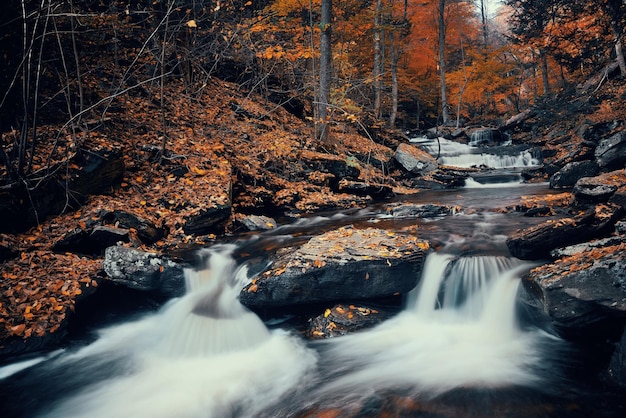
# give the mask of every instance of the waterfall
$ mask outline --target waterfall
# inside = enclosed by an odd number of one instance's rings
[[[530,167],[539,165],[540,161],[531,149],[521,149],[518,147],[509,146],[483,147],[473,146],[478,143],[465,144],[459,143],[442,138],[435,140],[430,140],[426,142],[422,141],[411,141],[419,143],[420,148],[432,155],[438,158],[439,163],[445,165],[459,167],[484,167],[498,169]]]
[[[269,331],[260,319],[241,305],[236,297],[243,283],[248,280],[245,267],[237,268],[230,255],[231,247],[221,246],[204,254],[207,261],[206,269],[186,271],[188,291],[184,297],[171,302],[158,313],[102,331],[98,340],[75,353],[61,358],[54,366],[59,370],[76,368],[78,364],[87,364],[89,368],[110,370],[100,379],[88,376],[75,376],[76,381],[61,382],[71,388],[79,388],[78,393],[63,393],[67,398],[36,416],[55,418],[87,418],[132,417],[169,418],[173,417],[204,418],[231,416],[255,416],[304,382],[316,365],[317,357],[300,339],[283,330]]]
[[[462,257],[439,253],[428,255],[420,284],[409,296],[406,310],[394,318],[371,330],[324,342],[327,358],[332,359],[331,369],[335,379],[325,386],[323,395],[331,396],[338,392],[363,393],[390,388],[410,388],[425,396],[435,396],[457,388],[492,388],[512,386],[536,387],[545,377],[535,367],[543,343],[554,338],[540,330],[521,330],[516,318],[516,297],[519,284],[519,275],[532,265],[513,258],[498,256],[480,256]]]

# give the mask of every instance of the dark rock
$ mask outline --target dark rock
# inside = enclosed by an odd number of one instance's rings
[[[2,244],[0,244],[0,263],[6,260],[11,259],[17,256],[19,253],[12,248],[6,245]]]
[[[601,168],[606,171],[617,170],[625,167],[626,163],[626,131],[622,131],[608,138],[601,140],[595,150],[595,154],[596,160]]]
[[[322,314],[312,319],[307,332],[307,336],[312,339],[321,339],[334,337],[344,335],[366,328],[372,327],[391,317],[391,313],[369,306],[360,304],[354,305],[338,304],[328,309]]]
[[[151,244],[159,240],[164,237],[165,232],[162,228],[158,228],[153,222],[138,216],[132,213],[120,210],[116,210],[107,214],[103,217],[103,221],[111,223],[121,228],[130,229],[134,229],[137,233],[137,237],[144,243]]]
[[[614,231],[614,225],[624,213],[624,209],[614,204],[608,204],[597,206],[574,218],[567,218],[556,221],[550,220],[536,226],[513,233],[506,241],[509,250],[513,256],[522,259],[549,259],[551,251],[557,248],[580,243],[593,239],[605,237]]]
[[[623,334],[620,340],[617,344],[609,365],[609,375],[615,383],[621,387],[626,388],[626,330],[625,328]]]
[[[524,216],[528,217],[532,217],[545,216],[553,215],[553,213],[552,209],[548,206],[541,206],[539,207],[535,207],[528,209],[525,213],[524,211]]]
[[[364,182],[360,181],[351,181],[343,178],[338,185],[338,191],[352,194],[360,196],[369,196],[376,200],[384,200],[393,196],[393,189],[388,185]]]
[[[230,217],[232,208],[232,205],[216,205],[218,206],[200,210],[197,214],[187,217],[183,229],[186,235],[203,235],[211,233],[222,233],[226,223]]]
[[[130,238],[129,235],[129,231],[125,229],[107,226],[95,226],[89,236],[90,240],[93,242],[95,246],[104,248],[112,246],[120,242],[129,242]]]
[[[557,172],[550,177],[550,188],[570,188],[574,186],[578,180],[584,177],[589,177],[597,175],[600,172],[598,164],[594,161],[581,161],[577,162],[572,162],[567,164]]]
[[[329,173],[335,176],[335,182],[332,186],[336,185],[342,178],[357,179],[360,174],[359,164],[356,158],[342,158],[338,156],[310,151],[303,151],[301,154],[301,162],[311,171],[319,171],[323,173]]]
[[[275,220],[271,218],[266,216],[251,215],[243,216],[236,216],[235,223],[236,227],[241,227],[249,231],[257,231],[268,230],[276,228],[277,224]]]
[[[32,185],[27,185],[22,182],[18,182],[4,187],[0,189],[0,232],[21,232],[41,222],[48,217],[58,215],[68,209],[76,209],[82,205],[87,195],[100,193],[121,180],[125,169],[122,155],[118,152],[109,150],[100,150],[80,153],[71,161],[72,165],[78,165],[81,169],[64,170],[50,170],[57,173]]]
[[[461,207],[455,206],[428,204],[395,203],[386,206],[385,209],[386,214],[391,216],[394,218],[436,218],[450,215],[461,211]]]
[[[165,257],[155,253],[145,252],[130,248],[119,246],[113,246],[106,249],[103,264],[103,268],[110,280],[118,284],[134,289],[149,292],[154,292],[169,297],[181,296],[185,291],[184,272],[182,266]]]
[[[404,169],[413,174],[420,175],[428,173],[438,168],[438,163],[431,155],[414,146],[405,143],[401,143],[396,150],[395,157],[396,160]]]
[[[600,178],[592,177],[583,177],[577,181],[573,189],[573,193],[577,202],[580,203],[594,203],[607,202],[615,193],[619,188],[615,185],[603,183]]]
[[[554,325],[562,333],[579,338],[590,338],[589,331],[601,338],[606,338],[612,331],[610,326],[603,328],[602,323],[610,324],[613,320],[626,318],[626,259],[622,256],[626,250],[626,242],[621,244],[595,248],[591,246],[582,251],[560,259],[554,263],[535,268],[525,276],[523,282],[527,290],[541,301],[544,310],[550,317]]]
[[[253,308],[288,306],[306,303],[330,302],[348,299],[363,299],[384,297],[407,292],[417,284],[422,267],[425,253],[429,248],[429,243],[411,236],[399,235],[379,229],[355,229],[347,227],[334,230],[313,238],[298,248],[292,248],[282,251],[270,269],[255,279],[240,292],[240,299],[243,304]]]
[[[598,248],[605,248],[610,246],[614,246],[626,243],[626,237],[613,236],[611,237],[605,238],[582,243],[556,249],[551,252],[551,256],[555,259],[571,256],[579,254],[580,255]]]

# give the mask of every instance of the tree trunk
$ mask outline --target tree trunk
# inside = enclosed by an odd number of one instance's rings
[[[449,120],[448,107],[446,95],[446,84],[445,73],[446,69],[445,62],[445,8],[446,0],[439,0],[439,63],[441,91],[441,99],[442,121],[443,125],[447,124]]]
[[[328,142],[328,126],[327,122],[328,112],[328,106],[330,98],[331,66],[331,30],[332,8],[332,0],[322,0],[321,18],[320,25],[321,30],[320,47],[320,87],[318,104],[319,112],[319,116],[321,121],[318,134],[319,139],[323,142]]]
[[[382,0],[377,0],[374,19],[374,65],[373,63],[374,91],[375,95],[374,102],[374,113],[376,118],[379,119],[381,115],[382,91],[381,85],[382,71],[382,51],[381,53],[382,33],[381,17],[382,11]]]
[[[615,47],[617,62],[619,66],[622,77],[626,77],[626,62],[624,57],[622,44],[621,39],[621,35],[620,37],[621,32],[618,25],[616,21],[612,21],[612,27],[613,35],[615,39]]]
[[[547,95],[550,93],[549,76],[548,64],[547,55],[544,49],[540,49],[541,71],[542,75],[543,87],[543,95]]]
[[[395,122],[397,117],[398,101],[398,76],[397,71],[400,45],[396,45],[394,41],[395,37],[393,31],[390,35],[391,39],[391,59],[392,95],[392,103],[391,110],[389,118],[389,125],[391,129],[395,128]]]

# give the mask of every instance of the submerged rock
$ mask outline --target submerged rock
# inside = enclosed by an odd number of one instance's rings
[[[312,238],[300,247],[283,250],[271,268],[256,278],[241,291],[240,299],[243,304],[253,308],[287,306],[308,303],[330,302],[348,299],[363,299],[384,297],[407,292],[417,284],[423,264],[425,253],[430,248],[429,243],[414,236],[402,235],[379,229],[358,229],[350,227],[344,227]]]
[[[338,304],[328,309],[322,314],[312,319],[306,334],[310,339],[322,339],[345,335],[359,330],[377,325],[391,316],[389,312],[373,307],[360,304],[356,305]]]
[[[394,218],[436,218],[454,214],[460,212],[462,209],[458,206],[427,204],[395,203],[386,206],[385,210],[386,214]]]

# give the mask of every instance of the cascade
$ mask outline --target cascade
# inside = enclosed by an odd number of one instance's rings
[[[540,165],[540,161],[531,149],[519,149],[515,147],[497,146],[499,147],[478,147],[478,142],[466,144],[459,143],[442,138],[436,140],[422,141],[424,140],[412,141],[418,143],[420,147],[431,155],[438,158],[439,163],[450,166],[463,167],[484,167],[497,169],[529,167]]]
[[[98,340],[74,353],[62,356],[50,366],[50,380],[62,375],[64,370],[105,369],[107,373],[77,374],[51,384],[61,388],[64,399],[59,403],[56,398],[54,408],[44,406],[40,412],[29,411],[29,416],[53,418],[102,418],[130,416],[160,418],[179,416],[198,418],[233,416],[254,416],[303,382],[317,361],[314,353],[305,347],[301,340],[282,330],[269,331],[260,319],[241,305],[236,298],[242,283],[248,280],[245,267],[236,268],[230,253],[233,247],[218,247],[218,251],[212,250],[205,254],[209,264],[206,269],[186,272],[187,294],[167,305],[158,313],[102,331]]]
[[[409,297],[405,311],[374,329],[323,343],[333,361],[334,379],[324,387],[322,396],[330,396],[343,390],[358,393],[388,388],[409,387],[425,396],[435,396],[457,388],[491,388],[512,386],[535,387],[546,377],[534,365],[539,348],[548,341],[557,340],[540,330],[521,330],[516,319],[516,298],[520,275],[532,265],[516,259],[500,256],[481,256],[461,257],[443,253],[435,253],[428,256],[419,286]]]

